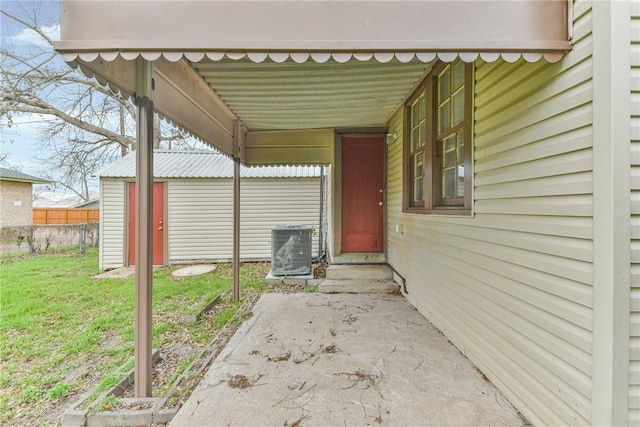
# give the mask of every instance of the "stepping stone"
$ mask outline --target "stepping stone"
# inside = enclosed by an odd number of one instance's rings
[[[135,267],[123,267],[115,269],[99,274],[93,277],[95,279],[110,279],[114,278],[117,279],[121,279],[128,278],[135,275]]]
[[[217,267],[216,265],[193,265],[177,270],[172,273],[172,277],[177,278],[189,277],[202,275],[208,273],[215,271]]]

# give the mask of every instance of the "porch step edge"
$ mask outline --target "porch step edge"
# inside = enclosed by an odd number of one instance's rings
[[[383,281],[392,279],[393,271],[385,264],[369,264],[361,265],[341,264],[337,265],[335,264],[329,266],[326,271],[326,278],[332,280],[379,280]]]
[[[319,292],[324,293],[395,293],[399,291],[400,286],[392,280],[339,280],[327,279],[318,286]]]

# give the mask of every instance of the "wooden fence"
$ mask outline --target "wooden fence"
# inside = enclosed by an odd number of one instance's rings
[[[33,208],[33,224],[78,224],[94,222],[99,222],[99,208],[87,209],[76,209],[54,208]]]

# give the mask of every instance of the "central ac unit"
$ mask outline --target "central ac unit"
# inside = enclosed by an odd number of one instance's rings
[[[271,260],[272,274],[276,276],[306,275],[311,274],[312,268],[312,255],[311,251],[312,243],[312,227],[304,225],[279,225],[272,228],[271,237]]]

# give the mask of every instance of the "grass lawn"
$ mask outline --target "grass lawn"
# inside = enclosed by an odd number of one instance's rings
[[[81,393],[100,383],[108,387],[114,371],[133,357],[134,329],[134,279],[92,279],[98,272],[98,253],[94,249],[83,256],[67,253],[0,258],[0,425],[16,422],[20,424],[51,424],[51,419],[43,415],[50,411],[52,402],[70,403]],[[157,348],[172,341],[178,334],[198,348],[206,345],[240,306],[226,298],[226,308],[217,312],[215,319],[203,326],[203,321],[185,325],[182,321],[185,315],[195,314],[216,296],[230,288],[232,279],[231,267],[222,263],[214,273],[177,280],[171,278],[172,267],[155,270],[153,296],[153,347]],[[261,282],[268,268],[265,264],[245,265],[241,268],[241,286],[246,290],[259,291],[263,289]]]

